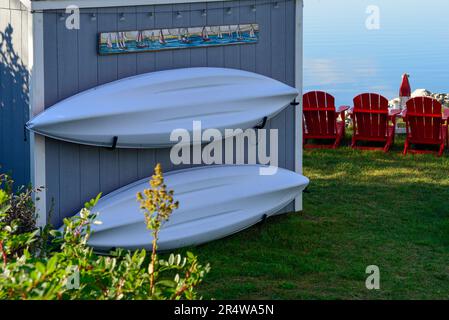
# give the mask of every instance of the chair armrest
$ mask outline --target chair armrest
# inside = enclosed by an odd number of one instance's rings
[[[449,116],[449,108],[444,108],[443,113],[443,121],[448,122]]]
[[[345,112],[351,107],[347,106],[341,106],[336,109],[336,113],[337,119],[340,115],[342,121],[343,121],[344,123],[346,116]]]
[[[407,109],[405,109],[400,113],[400,117],[404,118],[404,120],[407,114]]]
[[[350,109],[350,106],[341,106],[336,109],[336,113],[341,113],[346,111]]]
[[[397,115],[401,114],[401,110],[399,109],[392,109],[390,110],[389,111],[389,116],[394,117],[399,116]]]
[[[390,109],[388,114],[389,120],[394,124],[392,125],[396,126],[397,118],[401,113],[401,110],[399,109]]]
[[[349,107],[348,112],[349,115],[353,115],[354,107]]]

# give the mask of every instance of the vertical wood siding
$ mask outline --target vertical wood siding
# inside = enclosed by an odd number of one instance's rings
[[[29,74],[27,69],[28,61],[28,13],[18,0],[0,0],[0,172],[11,173],[16,182],[16,186],[30,183],[30,166],[29,135],[24,132],[24,125],[28,121],[29,113],[28,104],[29,98],[28,94]]]
[[[81,30],[67,30],[57,12],[47,12],[44,17],[45,39],[45,102],[47,107],[78,92],[115,80],[142,73],[177,68],[202,66],[235,68],[260,73],[294,86],[295,36],[295,0],[279,1],[279,8],[274,7],[275,1],[236,0],[237,1],[113,8],[82,9]],[[102,148],[90,147],[46,139],[46,152],[47,206],[52,209],[52,223],[59,225],[64,217],[74,214],[85,202],[100,192],[107,193],[138,179],[150,176],[156,163],[161,162],[165,171],[177,170],[182,167],[174,167],[169,160],[169,149],[146,150],[131,150],[121,149],[112,151]],[[108,56],[97,56],[97,32],[188,26],[201,26],[209,24],[255,23],[261,24],[260,42],[256,45],[249,45],[193,49]],[[279,128],[279,165],[294,171],[294,107],[289,107],[269,122],[267,128]],[[209,10],[205,17],[200,13],[203,9]],[[96,19],[92,19],[91,13],[96,13]],[[285,210],[294,210],[290,204]],[[256,10],[251,9],[251,5],[256,5]],[[231,6],[232,14],[227,12]],[[123,13],[125,19],[119,19]],[[179,10],[181,17],[176,16]],[[151,17],[149,11],[154,13]]]

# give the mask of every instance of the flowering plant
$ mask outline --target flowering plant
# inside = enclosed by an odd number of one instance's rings
[[[144,249],[133,252],[118,249],[107,256],[96,255],[88,245],[92,223],[101,223],[92,212],[101,195],[85,204],[79,215],[69,219],[65,219],[63,231],[43,229],[39,232],[35,230],[29,232],[17,233],[19,226],[16,220],[10,221],[8,215],[10,211],[10,195],[4,190],[0,188],[0,299],[96,299],[105,300],[134,299],[198,299],[196,289],[210,269],[209,265],[202,266],[195,255],[188,253],[186,257],[170,254],[167,260],[157,258],[157,242],[159,231],[179,204],[173,200],[174,192],[168,191],[164,183],[161,165],[157,165],[154,176],[150,182],[150,188],[137,195],[147,226],[153,237],[153,248],[150,259],[147,259],[147,253]],[[40,250],[33,252],[31,245],[43,238],[49,239]],[[14,250],[19,247],[23,250]]]

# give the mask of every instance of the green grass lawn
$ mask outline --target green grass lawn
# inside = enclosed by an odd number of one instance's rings
[[[374,151],[354,151],[346,146],[336,150],[322,150],[304,151],[304,174],[311,179],[310,193],[304,195],[304,211],[273,218],[242,233],[192,250],[200,256],[201,261],[210,263],[213,268],[200,289],[205,298],[228,299],[412,299],[449,298],[449,155],[439,158],[432,155],[417,155],[401,156],[402,141],[398,141],[390,154]],[[381,291],[370,291],[365,288],[366,270],[367,265],[378,265],[381,273]]]

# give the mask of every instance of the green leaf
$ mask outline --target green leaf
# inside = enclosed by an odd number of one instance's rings
[[[53,273],[51,272],[55,271],[58,260],[58,256],[54,255],[47,263],[47,273]]]
[[[178,267],[181,263],[181,261],[182,259],[180,254],[179,254],[177,255],[176,256],[176,265],[178,265]]]
[[[100,193],[95,197],[97,198],[92,199],[84,204],[84,207],[89,210],[91,210],[98,202],[102,195],[102,193]]]
[[[41,273],[45,273],[46,269],[45,265],[42,262],[38,261],[35,266],[37,271],[39,271]]]

